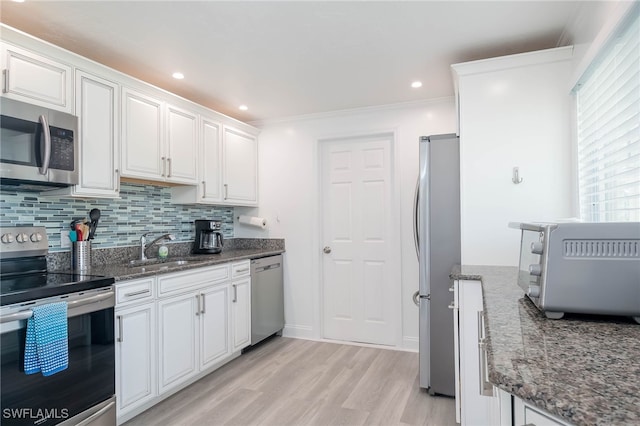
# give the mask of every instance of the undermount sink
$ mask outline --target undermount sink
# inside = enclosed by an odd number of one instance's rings
[[[140,261],[131,261],[129,265],[130,268],[134,269],[134,268],[142,272],[155,271],[165,270],[170,268],[189,264],[191,263],[200,262],[200,260],[190,260],[180,260],[170,261],[155,263],[141,264]]]

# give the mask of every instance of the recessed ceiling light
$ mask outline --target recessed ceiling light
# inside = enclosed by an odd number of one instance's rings
[[[241,105],[240,104],[239,109],[243,111],[247,111],[248,110],[248,106],[244,105]]]
[[[180,72],[175,72],[172,74],[173,78],[181,80],[182,79],[184,79],[184,74]]]
[[[422,82],[418,81],[415,81],[411,83],[411,87],[414,88],[418,88],[422,87]]]

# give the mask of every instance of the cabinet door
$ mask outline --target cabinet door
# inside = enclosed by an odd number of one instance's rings
[[[163,138],[162,101],[123,87],[122,114],[122,147],[121,172],[122,176],[129,177],[156,180],[163,180],[166,172],[166,161],[164,161]]]
[[[458,292],[457,296],[459,315],[459,335],[460,389],[461,425],[485,425],[490,423],[490,409],[492,402],[492,398],[481,394],[480,388],[481,384],[480,353],[479,343],[480,333],[480,318],[483,308],[481,281],[469,281],[463,280],[458,282],[457,288]]]
[[[232,282],[232,308],[232,325],[233,331],[232,335],[233,341],[233,352],[239,350],[249,345],[251,338],[251,282],[249,277],[237,280]]]
[[[222,200],[222,169],[221,154],[222,148],[220,138],[220,125],[203,117],[201,126],[202,138],[202,161],[201,165],[202,177],[201,198],[203,202],[218,202]]]
[[[116,351],[116,388],[118,417],[124,414],[154,398],[157,394],[156,385],[155,303],[149,303],[116,311],[116,334],[117,338]]]
[[[80,145],[80,184],[75,186],[75,194],[80,195],[102,197],[117,197],[119,188],[118,163],[118,141],[117,137],[118,121],[119,89],[117,85],[108,81],[81,71],[76,71],[76,113],[79,119]]]
[[[198,319],[200,314],[198,304],[199,294],[191,293],[173,297],[158,301],[159,359],[159,368],[158,372],[159,382],[159,393],[163,394],[167,390],[178,385],[196,374],[198,370],[197,354],[199,333],[198,328],[199,323]]]
[[[229,333],[230,329],[229,324],[229,285],[226,283],[206,289],[201,292],[201,309],[200,320],[201,324],[200,331],[200,368],[204,369],[222,360],[227,356],[231,354]]]
[[[68,65],[57,62],[32,52],[3,43],[2,48],[3,86],[3,95],[12,98],[26,102],[51,108],[69,113],[73,113],[72,90],[72,68]]]
[[[257,176],[258,172],[257,155],[257,139],[251,135],[229,127],[224,126],[223,139],[223,198],[226,203],[240,205],[257,205],[258,198],[257,187]]]
[[[190,184],[196,184],[198,180],[198,168],[197,161],[198,151],[197,116],[190,112],[168,104],[167,109],[167,141],[166,176],[167,180],[172,182]]]

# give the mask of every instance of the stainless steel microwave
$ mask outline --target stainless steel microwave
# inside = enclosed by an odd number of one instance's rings
[[[11,186],[37,187],[42,186],[67,186],[79,183],[78,118],[69,114],[2,97],[0,101],[0,180],[4,189]]]

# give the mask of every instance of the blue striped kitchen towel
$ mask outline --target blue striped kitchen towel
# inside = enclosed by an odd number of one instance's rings
[[[28,320],[27,325],[24,360],[24,373],[33,374],[41,371],[44,376],[49,376],[66,369],[68,365],[68,341],[67,318],[67,302],[58,302],[32,307],[33,315]]]

